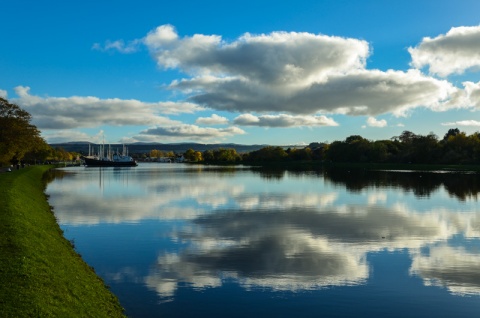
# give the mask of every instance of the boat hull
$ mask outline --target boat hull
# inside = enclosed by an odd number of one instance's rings
[[[129,167],[136,166],[138,165],[136,161],[132,160],[133,161],[119,161],[101,160],[89,158],[84,157],[86,158],[83,158],[85,162],[85,165],[91,167]]]

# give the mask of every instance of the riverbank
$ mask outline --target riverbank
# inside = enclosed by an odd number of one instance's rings
[[[45,196],[43,176],[52,166],[34,166],[0,174],[0,317],[124,317],[123,310],[116,296],[111,293],[103,282],[75,251],[71,243],[65,239]]]

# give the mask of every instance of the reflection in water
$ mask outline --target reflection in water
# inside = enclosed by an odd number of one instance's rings
[[[283,231],[275,232],[267,229],[265,234],[252,237],[248,236],[238,241],[231,239],[214,239],[209,236],[191,238],[196,241],[195,247],[185,250],[178,254],[174,253],[162,255],[158,260],[158,268],[146,278],[147,285],[156,289],[161,296],[172,296],[179,283],[186,282],[197,288],[214,287],[222,286],[221,278],[227,277],[236,279],[240,285],[248,289],[261,287],[277,290],[288,290],[292,291],[314,289],[324,286],[339,285],[350,285],[362,283],[368,276],[368,266],[362,254],[352,250],[348,251],[337,244],[331,244],[325,239],[312,237],[298,231]]]
[[[378,187],[395,187],[403,189],[405,191],[412,191],[416,196],[423,197],[427,197],[439,189],[443,185],[449,194],[461,200],[466,200],[468,197],[477,200],[480,192],[480,179],[478,174],[458,173],[440,173],[420,171],[401,172],[375,171],[371,171],[360,169],[353,170],[331,169],[324,175],[327,179],[335,183],[344,184],[350,191],[360,191],[365,188],[373,186]]]
[[[410,270],[411,274],[420,276],[423,279],[426,286],[435,286],[444,287],[454,294],[459,295],[480,295],[480,253],[467,252],[463,247],[456,248],[445,245],[430,248],[428,255],[423,255],[419,253],[414,254],[412,265]]]
[[[53,169],[46,171],[43,176],[43,182],[45,182],[47,184],[52,182],[55,180],[57,180],[58,181],[63,179],[65,175],[66,175],[69,173],[64,170],[56,169]]]
[[[291,290],[316,288],[321,286],[362,284],[368,277],[367,253],[408,248],[414,251],[439,241],[445,241],[459,233],[465,233],[474,221],[471,214],[416,213],[398,209],[390,210],[376,206],[351,206],[338,209],[332,208],[322,210],[306,209],[243,211],[232,211],[220,212],[195,219],[194,223],[198,227],[191,227],[179,233],[170,234],[177,240],[190,243],[190,248],[175,254],[168,254],[160,257],[158,262],[159,268],[147,278],[147,285],[156,287],[158,292],[164,296],[172,294],[176,283],[187,282],[198,288],[205,282],[204,287],[221,286],[218,274],[234,277],[245,287],[268,287],[274,289],[287,289]],[[163,282],[170,288],[164,287]]]
[[[63,226],[80,227],[84,225],[106,226],[110,224],[137,224],[141,236],[142,228],[153,221],[162,229],[158,237],[169,239],[165,246],[152,243],[150,252],[157,260],[146,269],[124,264],[104,275],[110,282],[143,284],[163,298],[174,300],[179,297],[181,288],[192,288],[197,291],[224,287],[227,282],[234,282],[245,290],[292,291],[296,292],[320,290],[335,286],[368,286],[375,278],[370,274],[376,270],[369,258],[372,254],[408,252],[411,258],[408,279],[420,279],[427,286],[443,287],[454,295],[480,295],[480,256],[477,250],[465,247],[461,244],[480,240],[480,215],[477,207],[478,179],[476,175],[460,175],[447,174],[346,171],[261,173],[261,177],[245,168],[235,170],[231,168],[173,165],[140,166],[135,169],[123,171],[102,170],[102,192],[95,185],[99,177],[98,171],[73,169],[59,182],[50,183],[48,191],[58,219]]]
[[[480,192],[480,177],[478,173],[460,172],[449,172],[443,171],[439,172],[431,171],[375,171],[363,169],[350,169],[333,168],[329,169],[308,171],[288,171],[288,176],[297,176],[301,177],[306,175],[322,177],[331,182],[338,185],[344,185],[350,192],[359,192],[367,188],[374,187],[392,187],[399,188],[408,192],[413,192],[416,196],[423,197],[427,197],[432,193],[443,187],[447,190],[449,194],[460,200],[465,200],[471,198],[478,200],[478,195]],[[280,180],[286,176],[286,170],[279,170],[254,168],[252,171],[256,172],[263,178]]]

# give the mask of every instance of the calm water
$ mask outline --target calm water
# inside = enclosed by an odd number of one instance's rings
[[[118,297],[130,317],[342,317],[346,316],[367,317],[476,317],[480,312],[480,211],[479,207],[480,179],[479,175],[414,172],[377,172],[355,171],[299,172],[286,171],[264,172],[240,168],[201,167],[178,164],[142,164],[134,168],[68,168],[56,173],[55,180],[48,185],[47,192],[65,236],[74,242],[77,250]]]

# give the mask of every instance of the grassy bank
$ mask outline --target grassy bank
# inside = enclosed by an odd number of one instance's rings
[[[0,313],[0,317],[123,317],[123,311],[117,299],[108,289],[104,283],[73,249],[71,243],[64,238],[44,194],[44,184],[41,177],[50,168],[46,166],[35,166],[11,172],[0,173]]]

